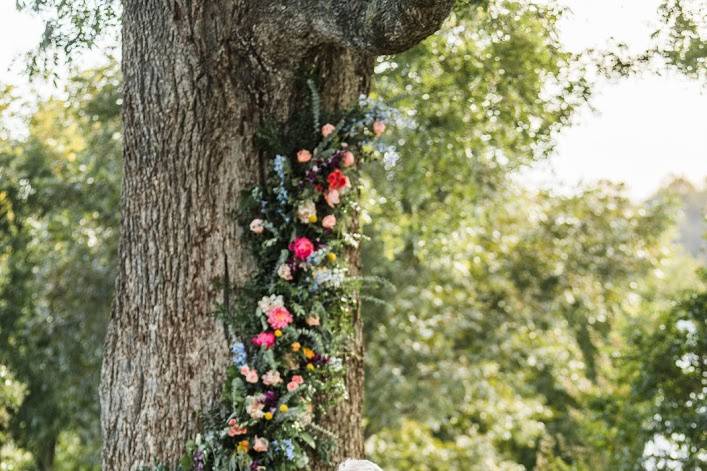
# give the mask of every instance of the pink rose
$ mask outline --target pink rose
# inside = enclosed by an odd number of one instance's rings
[[[307,150],[303,149],[297,152],[297,161],[300,163],[305,163],[310,161],[312,157],[312,154]]]
[[[245,376],[246,381],[253,384],[258,382],[258,375],[257,370],[253,369],[250,369],[247,365],[242,367],[241,366],[240,373],[244,376]]]
[[[334,207],[335,205],[339,204],[340,200],[340,196],[338,191],[336,190],[328,190],[324,195],[325,200],[330,207]]]
[[[342,163],[344,167],[349,167],[354,165],[355,163],[355,158],[352,152],[350,151],[344,151],[342,159]]]
[[[335,226],[336,222],[336,217],[333,215],[326,215],[322,220],[322,226],[326,229],[331,229]]]
[[[332,134],[335,130],[335,126],[329,123],[328,123],[324,125],[323,125],[321,129],[322,134],[325,138]]]
[[[253,233],[260,234],[264,231],[264,223],[262,219],[256,218],[250,224],[250,229]]]
[[[381,121],[378,120],[373,123],[373,131],[376,137],[380,137],[384,132],[386,128],[385,122]]]
[[[314,247],[311,241],[306,237],[299,237],[292,242],[289,247],[290,251],[294,253],[295,257],[300,260],[305,260],[314,252]]]
[[[299,384],[293,382],[289,382],[287,385],[287,389],[289,392],[293,392],[297,390],[299,386]]]
[[[256,436],[254,440],[253,449],[254,451],[259,452],[264,452],[268,451],[269,445],[269,443],[267,439],[258,437]]]
[[[302,376],[300,375],[295,375],[291,378],[291,382],[300,385],[304,383],[304,380]]]
[[[267,315],[267,319],[270,326],[274,329],[283,329],[287,327],[293,320],[292,316],[288,310],[284,307],[277,306],[270,310]]]
[[[264,346],[269,349],[274,345],[275,341],[275,335],[271,332],[260,332],[257,336],[253,337],[251,341],[254,345],[259,346]]]

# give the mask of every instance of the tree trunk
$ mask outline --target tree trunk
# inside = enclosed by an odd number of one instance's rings
[[[435,30],[450,8],[450,1],[316,2],[312,1],[258,2],[229,0],[152,2],[125,0],[123,17],[124,133],[124,175],[119,274],[114,305],[107,335],[100,392],[104,441],[103,469],[124,471],[160,462],[173,468],[187,441],[199,432],[198,416],[218,400],[229,359],[229,340],[222,326],[211,313],[220,296],[214,281],[223,280],[236,284],[245,279],[252,264],[232,215],[241,190],[252,186],[258,179],[260,155],[254,137],[263,124],[275,122],[283,131],[297,121],[311,117],[301,115],[307,96],[305,78],[313,78],[320,86],[323,109],[345,108],[368,90],[375,54],[400,51]],[[340,436],[339,457],[363,455],[361,412],[363,381],[362,345],[360,318],[356,327],[356,344],[349,361],[349,400],[335,408],[323,424]]]

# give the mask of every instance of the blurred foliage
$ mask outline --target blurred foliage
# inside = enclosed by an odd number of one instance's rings
[[[30,119],[27,137],[17,141],[5,140],[0,143],[0,319],[0,363],[6,364],[27,388],[27,396],[9,425],[16,442],[32,452],[38,469],[51,469],[60,432],[69,430],[77,434],[83,447],[81,461],[97,464],[97,445],[99,438],[97,389],[104,332],[115,275],[117,230],[119,214],[120,155],[119,88],[114,65],[75,78],[68,86],[66,100],[52,99],[41,103]]]
[[[31,462],[31,455],[27,452],[17,447],[13,440],[9,435],[7,429],[12,414],[20,406],[25,396],[26,392],[24,385],[16,381],[10,372],[4,365],[0,364],[0,471],[20,471],[29,469]]]
[[[628,45],[623,43],[613,44],[590,54],[601,72],[608,75],[621,77],[645,70],[660,74],[668,70],[675,70],[690,78],[703,81],[707,80],[707,4],[702,0],[663,0],[658,7],[658,26],[651,36],[651,45],[644,51],[633,54],[628,52]]]

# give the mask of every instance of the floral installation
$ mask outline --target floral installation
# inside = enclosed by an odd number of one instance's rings
[[[359,172],[361,165],[380,158],[388,169],[398,160],[396,150],[379,139],[397,114],[382,105],[362,97],[356,107],[337,120],[320,125],[318,109],[314,109],[316,137],[307,139],[310,143],[276,155],[266,170],[264,182],[245,195],[240,214],[258,266],[244,287],[237,290],[235,306],[222,306],[218,311],[230,331],[240,336],[231,346],[232,364],[228,369],[222,408],[208,418],[205,431],[189,444],[180,468],[187,470],[287,471],[310,469],[312,456],[327,462],[335,442],[335,435],[315,423],[330,407],[345,396],[345,356],[351,345],[354,312],[357,308],[357,290],[360,279],[349,271],[349,261],[361,238],[357,231]],[[313,106],[319,102],[313,95]]]

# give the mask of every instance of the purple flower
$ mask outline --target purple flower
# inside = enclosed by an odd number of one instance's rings
[[[202,450],[197,449],[194,453],[193,456],[193,469],[196,471],[204,471],[204,455]]]
[[[278,398],[278,396],[276,392],[272,390],[269,390],[264,393],[264,403],[266,408],[269,408],[275,406],[277,402]]]

